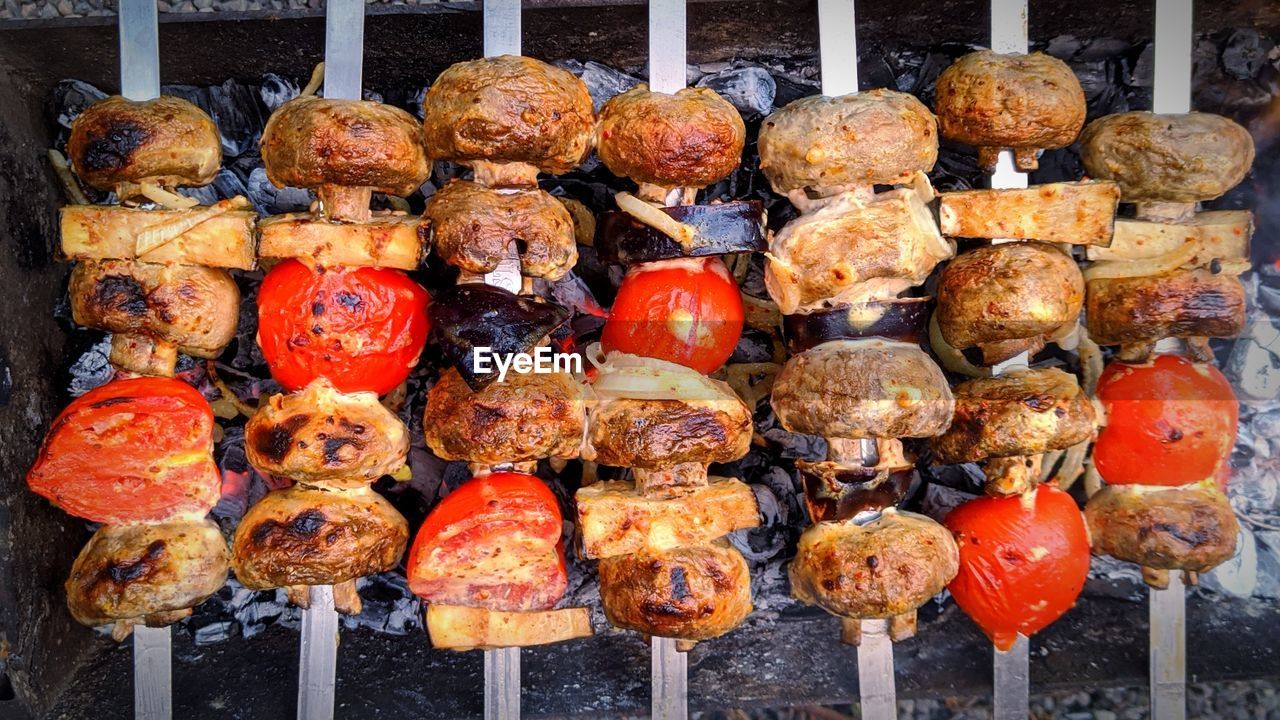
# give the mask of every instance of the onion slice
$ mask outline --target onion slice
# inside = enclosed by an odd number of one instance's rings
[[[241,195],[233,198],[221,200],[197,212],[185,214],[167,221],[148,226],[139,232],[135,241],[135,254],[140,259],[146,254],[174,240],[195,227],[213,218],[234,210],[249,208],[249,201]]]
[[[671,362],[613,351],[602,357],[598,342],[593,344],[586,350],[586,355],[598,371],[592,387],[598,402],[603,403],[613,399],[624,399],[660,401],[664,400],[677,401],[692,405],[706,405],[726,402],[741,403],[741,399],[728,384],[707,377],[690,368]]]
[[[620,192],[615,195],[615,199],[620,209],[633,217],[640,222],[651,227],[676,241],[683,249],[688,250],[693,246],[696,230],[691,226],[679,222],[658,208],[626,192]]]
[[[962,375],[975,378],[992,376],[991,368],[980,367],[972,364],[964,357],[963,353],[948,344],[943,337],[935,314],[930,317],[929,326],[929,336],[931,349],[943,367],[949,371]]]
[[[1139,260],[1110,261],[1098,262],[1083,270],[1082,274],[1086,282],[1099,279],[1115,279],[1158,275],[1178,269],[1193,259],[1197,251],[1197,243],[1187,243],[1177,249],[1155,257]]]
[[[142,182],[139,187],[139,192],[153,202],[167,209],[180,210],[190,209],[199,204],[197,199],[170,192],[154,182]]]
[[[660,212],[693,232],[692,243],[686,247],[667,233],[640,221],[630,213],[616,211],[605,213],[601,218],[596,246],[602,261],[627,265],[676,258],[759,252],[767,249],[765,206],[759,201],[735,201],[731,202],[655,208]]]

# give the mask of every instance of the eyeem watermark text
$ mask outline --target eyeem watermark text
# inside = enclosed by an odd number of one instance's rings
[[[472,366],[475,373],[482,374],[497,372],[499,382],[504,380],[508,372],[546,374],[561,372],[582,374],[582,357],[576,354],[555,352],[548,346],[540,346],[531,353],[495,353],[489,346],[478,346],[472,348]]]

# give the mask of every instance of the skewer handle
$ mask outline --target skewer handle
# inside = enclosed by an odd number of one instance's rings
[[[318,585],[309,587],[309,607],[303,611],[301,631],[297,715],[298,720],[331,720],[334,716],[334,705],[339,619],[334,605],[333,586]]]
[[[1008,652],[995,650],[993,656],[994,693],[993,704],[993,720],[1024,720],[1028,717],[1029,699],[1029,638],[1020,634]]]
[[[162,628],[152,628],[139,624],[133,628],[134,691],[135,720],[171,720],[172,712],[171,628],[167,626]]]
[[[857,650],[861,717],[867,720],[896,720],[897,712],[893,645],[889,632],[890,619],[866,619],[861,621],[860,640]]]
[[[1170,570],[1168,588],[1150,590],[1149,676],[1151,713],[1152,718],[1182,720],[1186,717],[1185,656],[1185,594],[1182,572]],[[1158,113],[1185,113],[1191,109],[1192,54],[1193,46],[1193,0],[1155,0],[1155,66],[1152,109]],[[1174,338],[1157,342],[1156,351],[1162,353],[1178,352],[1181,343]]]
[[[1029,49],[1027,0],[991,0],[991,49],[997,53],[1027,53]],[[991,178],[991,187],[998,189],[1019,189],[1028,187],[1027,175],[1017,171],[1014,162],[1014,155],[1012,150],[1003,150],[999,153],[996,170]]]
[[[1163,720],[1186,720],[1186,706],[1185,668],[1186,664],[1185,641],[1186,618],[1185,613],[1185,591],[1181,571],[1170,570],[1168,588],[1162,589],[1151,588],[1149,602],[1150,624],[1150,653],[1149,662],[1151,717]]]
[[[652,637],[651,642],[651,713],[653,720],[684,720],[688,717],[687,682],[687,655],[677,649],[677,641],[669,638]]]
[[[484,56],[489,57],[503,55],[519,55],[521,51],[522,36],[521,15],[521,0],[483,0]]]
[[[821,83],[823,95],[834,97],[858,92],[858,81],[855,0],[818,0]]]
[[[648,39],[649,89],[654,92],[673,93],[687,86],[687,21],[685,0],[649,0],[648,19]],[[688,716],[687,656],[677,648],[677,641],[669,638],[651,637],[651,717],[655,720],[685,720]]]
[[[1193,49],[1193,0],[1155,0],[1155,29],[1153,109],[1156,113],[1187,113],[1191,107],[1192,57]]]
[[[673,93],[687,86],[686,50],[687,30],[685,0],[650,0],[648,17],[649,47],[649,88],[656,92]]]
[[[521,686],[521,662],[520,647],[497,648],[484,651],[485,695],[484,720],[517,720],[520,716]]]
[[[361,100],[362,94],[363,41],[364,31],[364,0],[327,0],[326,17],[324,86],[324,97]]]
[[[121,85],[121,94],[128,99],[138,101],[152,100],[160,95],[160,84],[158,50],[158,10],[155,0],[120,0],[118,17]]]

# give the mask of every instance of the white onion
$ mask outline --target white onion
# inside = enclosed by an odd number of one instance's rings
[[[696,234],[695,229],[691,226],[679,222],[658,208],[626,192],[620,192],[615,195],[615,200],[620,209],[640,222],[670,237],[687,250],[691,248]]]

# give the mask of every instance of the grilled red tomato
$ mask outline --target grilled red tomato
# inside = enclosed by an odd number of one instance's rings
[[[984,497],[967,502],[949,513],[943,522],[955,534],[960,554],[960,571],[948,587],[959,605],[980,627],[998,649],[1009,650],[1019,633],[1029,637],[1050,624],[1072,607],[1086,581],[1090,560],[1090,543],[1084,519],[1074,500],[1066,493],[1044,483],[1026,496]]]
[[[741,335],[744,319],[744,311],[739,288],[722,261],[715,257],[685,258],[633,265],[622,281],[601,337],[602,348],[606,353],[613,350],[679,363],[705,374],[717,370],[730,357]]]
[[[409,555],[407,570],[410,588],[429,603],[477,607],[505,611],[545,610],[554,606],[563,596],[568,583],[561,541],[562,515],[554,494],[540,479],[523,473],[500,472],[466,481],[437,504],[419,530]]]
[[[258,294],[259,321],[258,340],[274,378],[288,390],[299,390],[323,375],[341,392],[373,391],[383,395],[402,383],[417,362],[428,335],[427,292],[400,270],[362,267],[313,268],[295,259],[277,264],[264,278]]]
[[[1213,365],[1196,363],[1177,355],[1160,355],[1152,363],[1141,365],[1113,363],[1101,375],[1097,393],[1106,411],[1107,425],[1100,433],[1093,451],[1097,470],[1108,483],[1179,486],[1216,476],[1228,459],[1236,438],[1239,406],[1228,380]]]
[[[220,498],[221,477],[212,457],[214,420],[211,408],[202,395],[188,384],[171,378],[141,377],[113,381],[89,392],[72,402],[54,421],[27,478],[30,488],[70,513],[89,520],[113,525],[146,521],[158,521],[182,513],[205,515]]]

